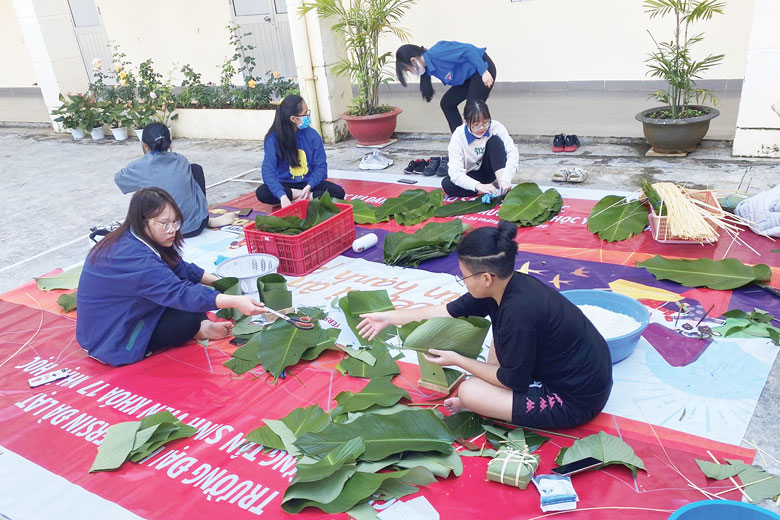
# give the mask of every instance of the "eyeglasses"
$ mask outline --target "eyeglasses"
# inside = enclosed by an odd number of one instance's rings
[[[311,110],[307,110],[307,112],[303,114],[299,114],[295,116],[301,118],[306,117],[311,115]]]
[[[484,130],[488,129],[492,121],[489,119],[480,123],[469,123],[469,128],[472,130],[478,130],[476,131]]]
[[[153,219],[145,219],[155,223],[161,226],[165,232],[169,233],[178,231],[181,227],[181,221],[177,220],[173,222],[163,222],[157,221]]]
[[[486,272],[487,271],[483,271],[481,272],[477,272],[465,277],[463,277],[460,275],[456,275],[455,278],[457,283],[462,286],[465,286],[465,280],[474,276],[481,274],[488,274],[491,276],[496,276],[492,273]]]

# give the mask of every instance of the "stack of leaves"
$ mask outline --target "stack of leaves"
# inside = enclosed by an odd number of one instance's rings
[[[591,233],[598,234],[601,239],[610,242],[614,242],[627,239],[642,232],[648,224],[649,211],[645,205],[638,201],[627,201],[624,197],[609,195],[600,200],[593,208],[588,218],[588,229]]]
[[[422,322],[410,322],[402,327],[400,333],[404,348],[427,353],[429,349],[446,350],[451,350],[475,360],[479,355],[491,324],[490,320],[480,317],[473,316],[462,318],[440,317],[426,320]]]
[[[388,500],[419,492],[418,486],[433,483],[437,476],[446,477],[452,473],[458,476],[462,473],[462,461],[452,445],[452,437],[447,427],[433,411],[413,409],[396,403],[402,398],[409,398],[407,393],[391,384],[388,377],[371,381],[360,393],[342,392],[337,397],[338,407],[329,415],[316,406],[293,410],[288,416],[276,421],[265,419],[266,425],[250,432],[246,439],[270,449],[282,449],[299,458],[295,476],[285,493],[281,508],[294,514],[308,507],[316,507],[329,514],[347,512],[357,507],[366,511],[364,504],[373,499]]]
[[[89,472],[104,471],[117,469],[127,460],[138,462],[147,457],[164,445],[174,440],[191,437],[197,432],[197,428],[183,424],[170,411],[163,411],[145,417],[140,421],[125,422],[112,425],[107,429],[105,438],[98,448],[98,452]]]
[[[504,197],[491,198],[489,203],[484,203],[480,197],[470,201],[458,201],[445,204],[434,211],[433,217],[448,217],[455,216],[478,213],[492,209],[499,205],[502,201]]]
[[[658,255],[642,262],[637,262],[637,266],[645,269],[654,275],[658,280],[670,280],[688,287],[705,287],[717,290],[731,290],[745,285],[755,281],[769,281],[772,275],[770,268],[765,263],[750,267],[733,258],[717,261],[706,258],[691,260],[671,260]]]
[[[82,266],[78,266],[62,273],[52,276],[35,278],[36,284],[39,290],[45,291],[58,290],[72,290],[77,288],[82,270]],[[66,313],[77,308],[77,292],[70,293],[66,293],[59,296],[57,302],[63,309]]]
[[[288,290],[286,279],[281,274],[275,273],[271,273],[258,278],[257,285],[260,301],[272,309],[277,310],[289,309],[293,307],[292,302],[292,292]]]
[[[521,183],[516,186],[506,195],[498,214],[500,218],[511,221],[520,226],[526,227],[539,225],[548,221],[560,212],[563,200],[561,196],[555,189],[551,188],[543,193],[536,183]]]
[[[443,205],[443,190],[437,189],[429,192],[422,189],[406,190],[399,197],[387,199],[382,205],[375,208],[375,214],[378,221],[383,221],[393,217],[399,225],[409,226],[418,224],[432,217],[435,210]]]
[[[608,465],[619,464],[625,466],[636,476],[639,469],[647,471],[641,458],[636,455],[631,447],[619,438],[602,431],[596,434],[576,440],[571,447],[561,449],[555,460],[558,465],[563,465],[589,457],[594,457],[603,463],[594,469],[600,469]]]
[[[417,267],[422,261],[451,254],[457,246],[466,228],[460,219],[453,219],[452,221],[440,223],[432,222],[412,234],[401,232],[390,233],[385,237],[383,257],[384,263],[388,265],[399,265],[409,267]]]
[[[376,211],[377,207],[358,199],[353,199],[351,200],[338,200],[339,203],[350,204],[353,208],[353,219],[356,224],[375,224],[382,221],[386,221],[390,219],[390,215],[382,220],[377,219]]]
[[[372,343],[360,335],[357,330],[357,325],[364,319],[360,315],[374,312],[378,312],[394,310],[394,307],[390,299],[386,290],[378,290],[374,291],[350,291],[346,296],[339,299],[337,304],[344,313],[348,325],[362,346],[366,346]],[[387,341],[398,332],[395,327],[387,327],[373,340]]]
[[[772,325],[772,321],[780,323],[780,321],[768,312],[757,308],[748,313],[737,309],[726,312],[722,315],[726,320],[725,325],[711,329],[719,333],[724,337],[759,337],[770,338],[774,345],[780,346],[780,329]]]
[[[256,217],[255,226],[255,230],[278,234],[291,235],[296,235],[313,227],[323,222],[336,215],[340,212],[331,199],[327,192],[318,198],[313,199],[308,202],[307,214],[305,219],[295,216],[278,217],[269,215],[266,216],[260,215]]]
[[[725,465],[696,459],[696,463],[705,475],[710,479],[721,480],[738,476],[741,480],[743,492],[747,494],[751,504],[758,504],[765,499],[770,499],[777,501],[780,496],[780,477],[764,470],[758,466],[751,466],[742,461],[734,459],[726,459],[729,464]]]
[[[395,359],[390,354],[386,343],[380,340],[375,339],[371,344],[370,349],[362,351],[363,354],[368,353],[373,357],[373,364],[363,359],[361,355],[345,357],[336,367],[343,375],[349,375],[355,377],[372,379],[378,377],[391,376],[400,374],[400,368]]]

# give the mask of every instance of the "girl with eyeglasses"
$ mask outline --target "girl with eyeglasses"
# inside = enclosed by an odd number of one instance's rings
[[[196,236],[204,230],[209,219],[205,179],[203,168],[198,164],[192,164],[182,155],[171,151],[171,135],[167,126],[158,122],[147,124],[142,133],[142,145],[144,156],[133,161],[114,175],[115,182],[123,193],[130,193],[146,187],[159,187],[171,195],[182,212],[181,234],[185,238]]]
[[[327,180],[327,163],[323,140],[316,130],[310,127],[311,121],[311,114],[305,101],[298,95],[289,95],[283,99],[277,108],[273,125],[266,134],[264,142],[264,157],[262,165],[262,176],[263,184],[256,189],[256,196],[260,202],[272,205],[289,206],[293,201],[317,198],[327,191],[332,198],[344,199],[345,193],[342,187]]]
[[[469,292],[446,305],[366,314],[357,328],[361,335],[371,340],[388,325],[400,326],[409,322],[439,317],[491,316],[493,340],[487,362],[472,359],[452,351],[431,349],[425,358],[438,365],[459,367],[472,375],[458,387],[458,396],[446,400],[445,404],[451,412],[468,410],[520,426],[542,428],[569,428],[587,423],[605,407],[612,385],[611,357],[605,340],[578,307],[552,288],[533,277],[514,270],[517,247],[515,240],[517,228],[513,223],[501,220],[497,228],[480,227],[464,237],[457,249],[462,282]]]
[[[137,362],[152,353],[195,339],[219,339],[227,337],[232,331],[232,322],[211,322],[204,313],[217,308],[235,308],[246,315],[255,315],[265,311],[264,305],[248,296],[222,295],[209,286],[217,280],[216,276],[181,258],[182,233],[182,213],[171,196],[161,188],[146,188],[136,191],[131,200],[126,219],[122,225],[99,242],[89,253],[83,267],[77,295],[77,311],[76,340],[93,357],[105,363],[116,366]]]
[[[496,78],[496,67],[483,48],[469,44],[452,41],[439,41],[429,49],[421,46],[410,44],[401,45],[396,52],[396,76],[401,85],[406,86],[406,73],[419,77],[421,95],[428,103],[433,99],[434,91],[430,76],[438,78],[444,84],[450,87],[441,98],[440,105],[452,133],[463,123],[458,107],[466,99],[476,99],[487,100]]]
[[[486,194],[497,196],[508,192],[519,163],[519,153],[512,139],[504,125],[492,119],[487,104],[479,99],[469,99],[466,103],[464,110],[465,123],[458,127],[452,135],[448,148],[449,162],[447,175],[442,180],[442,188],[447,195],[458,197],[470,197]]]

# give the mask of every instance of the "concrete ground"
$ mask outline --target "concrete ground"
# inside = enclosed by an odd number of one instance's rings
[[[82,261],[90,247],[87,237],[90,225],[124,217],[129,200],[114,185],[113,176],[122,166],[142,153],[138,141],[115,142],[111,139],[73,141],[69,135],[55,134],[50,129],[0,127],[0,221],[4,245],[0,253],[0,293],[59,267],[67,267]],[[684,158],[648,158],[643,155],[649,146],[637,139],[586,137],[583,133],[581,149],[571,154],[552,154],[550,137],[514,136],[522,158],[516,180],[550,184],[550,175],[562,166],[580,166],[591,174],[583,187],[620,191],[636,191],[642,178],[654,181],[667,180],[699,187],[711,187],[722,193],[734,192],[749,185],[752,192],[772,187],[780,178],[780,160],[734,158],[730,157],[730,143],[725,141],[707,141],[695,152]],[[218,204],[255,189],[259,174],[263,153],[260,142],[176,139],[172,148],[205,167],[209,203]],[[780,459],[780,439],[776,433],[780,420],[780,364],[778,360],[773,368],[748,429],[745,439],[754,442]],[[448,136],[401,134],[399,141],[383,150],[395,163],[389,170],[362,172],[368,178],[382,178],[385,172],[400,173],[411,159],[446,154]],[[358,171],[359,160],[366,150],[355,148],[353,140],[326,147],[330,169]],[[780,473],[780,464],[768,459],[766,466]]]

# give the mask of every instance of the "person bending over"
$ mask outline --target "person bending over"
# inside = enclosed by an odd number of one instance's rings
[[[344,199],[345,193],[342,187],[327,180],[327,163],[323,140],[316,130],[310,127],[310,112],[306,103],[300,95],[289,95],[283,99],[277,108],[273,125],[266,134],[264,142],[264,157],[262,165],[262,184],[256,190],[257,199],[263,203],[286,207],[296,200],[305,200],[320,196],[327,191],[332,198]]]
[[[508,192],[519,163],[519,153],[505,126],[491,118],[487,104],[479,99],[471,99],[466,102],[464,110],[465,123],[456,129],[452,136],[448,147],[449,163],[447,176],[442,179],[442,188],[447,195],[458,197],[471,197],[482,194],[499,195]]]
[[[161,188],[142,188],[133,195],[124,223],[98,243],[87,256],[78,285],[76,339],[93,357],[105,363],[116,366],[137,362],[152,353],[195,339],[220,339],[230,335],[233,323],[208,321],[205,312],[217,308],[235,308],[246,315],[255,315],[265,311],[263,304],[247,296],[221,294],[209,286],[218,278],[181,259],[181,240],[182,214],[172,197]]]
[[[460,367],[473,375],[459,386],[458,395],[444,402],[450,411],[470,410],[482,415],[522,426],[542,428],[568,428],[580,425],[594,418],[605,407],[612,385],[612,371],[610,354],[605,340],[577,307],[556,291],[533,277],[514,271],[516,225],[502,219],[497,228],[487,227],[476,229],[464,237],[457,249],[461,276],[459,280],[469,292],[446,305],[366,314],[357,328],[364,337],[371,339],[386,327],[436,317],[491,316],[493,340],[487,362],[476,361],[452,351],[431,349],[425,358],[438,365]]]
[[[182,213],[181,233],[184,238],[192,237],[201,233],[208,223],[208,210],[204,172],[200,164],[191,164],[184,156],[171,151],[171,138],[169,128],[160,122],[147,124],[142,133],[142,145],[144,156],[133,161],[114,175],[115,182],[123,193],[132,193],[142,188],[155,187],[163,189],[172,196]]]

